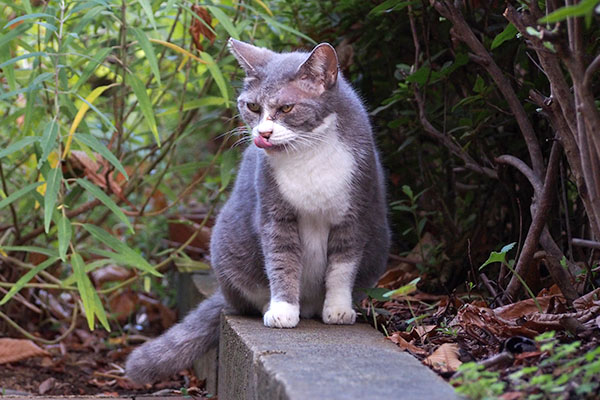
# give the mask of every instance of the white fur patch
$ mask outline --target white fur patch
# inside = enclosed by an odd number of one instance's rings
[[[307,214],[324,218],[331,223],[339,222],[349,207],[349,192],[352,176],[356,163],[353,156],[344,144],[337,138],[337,114],[332,114],[325,118],[322,124],[313,131],[314,136],[320,138],[313,146],[289,153],[283,152],[269,154],[268,160],[272,164],[278,186],[284,198],[294,206],[300,214]]]
[[[342,262],[340,263],[334,263],[329,266],[329,271],[326,280],[326,295],[322,313],[323,321],[328,324],[353,324],[356,318],[356,314],[352,307],[352,290],[356,268],[355,262]]]
[[[340,222],[348,210],[350,202],[350,188],[352,176],[356,163],[354,157],[337,136],[337,115],[333,114],[324,119],[323,123],[312,132],[319,139],[313,146],[289,153],[285,152],[269,154],[269,161],[273,167],[276,181],[283,196],[298,212],[298,223],[300,239],[302,244],[301,311],[303,317],[311,317],[321,313],[324,299],[325,276],[327,268],[327,248],[330,226]]]
[[[263,320],[265,326],[275,328],[293,328],[299,323],[299,306],[288,303],[289,302],[272,300],[270,303],[269,308],[264,315]]]

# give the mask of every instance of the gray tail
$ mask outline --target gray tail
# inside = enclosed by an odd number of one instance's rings
[[[212,296],[201,303],[185,317],[183,321],[175,325],[159,337],[150,341],[135,349],[129,356],[126,363],[126,375],[137,383],[149,383],[169,376],[177,372],[190,367],[194,361],[212,347],[218,345],[220,312],[227,304],[220,290]]]

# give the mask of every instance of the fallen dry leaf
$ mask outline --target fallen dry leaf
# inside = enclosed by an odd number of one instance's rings
[[[134,273],[131,269],[127,269],[116,265],[107,265],[107,266],[94,270],[91,274],[94,281],[96,287],[100,287],[103,283],[110,282],[120,282],[125,280],[134,275]]]
[[[454,343],[444,343],[439,347],[429,356],[423,361],[423,363],[442,373],[455,372],[462,363],[458,357],[458,345]]]
[[[415,355],[423,355],[427,354],[427,352],[411,343],[406,340],[402,337],[400,332],[395,332],[387,338],[399,346],[403,350],[408,351]]]
[[[32,357],[45,356],[51,355],[45,350],[36,345],[32,340],[24,339],[0,338],[0,364],[19,361]]]
[[[55,378],[51,377],[42,382],[39,386],[39,387],[38,391],[40,395],[42,395],[46,393],[50,390],[55,387],[56,382]]]

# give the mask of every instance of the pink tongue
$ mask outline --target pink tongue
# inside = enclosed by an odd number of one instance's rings
[[[255,145],[260,148],[269,148],[273,146],[272,143],[269,142],[259,135],[254,140]]]

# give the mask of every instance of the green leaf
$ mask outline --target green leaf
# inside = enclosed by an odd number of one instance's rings
[[[114,262],[112,259],[98,259],[100,260],[95,260],[85,265],[85,272],[88,273],[96,269],[107,265]],[[75,276],[76,275],[72,274],[66,278],[61,282],[61,286],[70,286],[76,282]]]
[[[58,125],[55,119],[53,119],[45,125],[40,143],[42,148],[42,154],[38,160],[37,168],[40,169],[43,163],[47,160],[49,155],[53,148],[56,144],[58,131]]]
[[[207,62],[207,67],[212,76],[220,90],[221,93],[227,104],[229,100],[228,89],[225,80],[220,69],[212,57],[208,53],[204,52],[200,52],[202,59]]]
[[[28,136],[10,145],[3,150],[0,151],[0,159],[1,159],[17,151],[38,141],[40,137]]]
[[[239,39],[239,35],[231,20],[222,10],[215,6],[205,6],[222,25],[229,35],[235,39]]]
[[[541,24],[548,23],[552,23],[561,21],[570,17],[575,17],[586,16],[593,13],[594,8],[599,2],[599,0],[581,0],[578,4],[570,6],[566,6],[558,9],[546,16],[541,18],[538,22]]]
[[[518,31],[516,27],[511,23],[509,23],[502,32],[495,37],[491,45],[491,49],[493,50],[498,47],[505,42],[511,40],[516,37]]]
[[[156,31],[157,28],[156,23],[154,17],[154,13],[152,9],[152,7],[149,1],[147,0],[138,0],[143,10],[147,16],[152,26]]]
[[[43,182],[35,182],[20,189],[12,193],[4,199],[0,201],[0,210],[15,201],[37,188],[39,186],[43,184]]]
[[[160,72],[157,59],[153,48],[145,33],[137,28],[130,27],[134,34],[140,46],[145,54],[151,69],[156,79],[159,87],[161,84]]]
[[[91,282],[89,282],[89,278],[85,272],[85,265],[83,260],[78,253],[73,253],[71,256],[71,262],[75,277],[78,290],[81,297],[87,320],[89,329],[94,330],[95,326],[94,319],[96,308],[93,298]]]
[[[116,251],[118,258],[111,257],[117,261],[124,264],[141,270],[156,276],[162,276],[162,274],[157,271],[140,255],[132,249],[128,247],[125,243],[115,238],[102,229],[90,224],[84,224],[83,227],[94,237],[112,249]]]
[[[515,246],[516,242],[514,242],[504,246],[500,251],[501,252],[491,252],[491,253],[487,261],[479,267],[479,270],[481,270],[486,266],[489,264],[497,262],[504,263],[506,262],[506,254]]]
[[[25,23],[20,25],[16,28],[6,34],[0,35],[0,48],[14,39],[21,36],[24,32],[31,28],[31,24],[27,23]]]
[[[7,251],[16,251],[31,252],[43,254],[49,257],[59,258],[58,253],[53,249],[45,248],[34,246],[2,246],[1,249]]]
[[[34,268],[30,270],[19,279],[10,289],[0,301],[0,306],[5,304],[40,272],[42,271],[54,263],[58,258],[56,257],[51,257],[38,265]]]
[[[6,61],[2,63],[0,63],[0,68],[4,68],[17,62],[23,59],[24,59],[41,56],[45,56],[48,55],[44,52],[32,52],[34,53],[29,53],[18,56]]]
[[[263,18],[268,24],[283,30],[291,33],[306,40],[310,43],[317,44],[315,40],[299,31],[286,25],[279,22],[274,19],[263,14],[259,14],[261,18]],[[251,8],[247,5],[243,6],[247,8]]]
[[[80,87],[86,82],[96,69],[106,58],[113,50],[110,46],[106,48],[100,49],[88,63],[75,84],[72,88],[72,92],[77,92]]]
[[[64,214],[60,214],[57,226],[58,226],[57,232],[58,240],[58,247],[59,255],[62,260],[66,262],[66,256],[72,236],[72,228],[70,220]]]
[[[477,75],[477,76],[473,89],[474,92],[480,94],[484,92],[486,88],[485,83],[483,79],[480,75]]]
[[[130,79],[128,81],[134,93],[138,100],[142,113],[144,116],[151,129],[155,139],[160,148],[160,138],[158,132],[156,123],[150,100],[146,91],[145,86],[135,75],[131,74],[129,75]]]
[[[389,299],[388,297],[384,297],[385,292],[386,293],[390,291],[389,290],[385,288],[361,288],[363,289],[359,289],[368,295],[369,297],[375,300],[384,301],[388,301]]]
[[[47,18],[56,19],[56,17],[52,15],[44,13],[36,13],[32,14],[29,14],[18,17],[11,20],[1,29],[5,29],[10,26],[14,25],[19,22],[31,19],[43,18]]]
[[[105,193],[95,185],[88,181],[80,178],[75,181],[87,191],[99,200],[106,206],[128,227],[131,232],[135,232],[134,231],[133,227],[127,217],[116,203]]]
[[[410,5],[417,4],[417,1],[395,0],[387,0],[372,9],[367,15],[369,17],[374,16],[378,16],[384,13],[388,13],[394,11],[400,10]]]
[[[417,277],[407,284],[400,287],[400,288],[390,291],[386,292],[383,296],[383,297],[388,298],[396,296],[405,296],[417,290],[417,283],[422,279],[419,277]]]
[[[113,153],[111,153],[109,149],[93,136],[91,135],[78,133],[74,136],[74,140],[82,143],[100,154],[109,162],[120,172],[121,172],[127,181],[129,178],[127,173],[123,166]]]
[[[233,170],[235,166],[235,162],[236,160],[235,155],[233,151],[227,151],[223,153],[221,161],[220,169],[221,185],[220,190],[224,190],[229,184],[231,180]]]
[[[48,234],[53,212],[54,212],[58,194],[62,180],[62,173],[61,166],[59,163],[56,168],[50,170],[47,176],[46,186],[46,190],[44,196],[44,224],[45,232]]]

